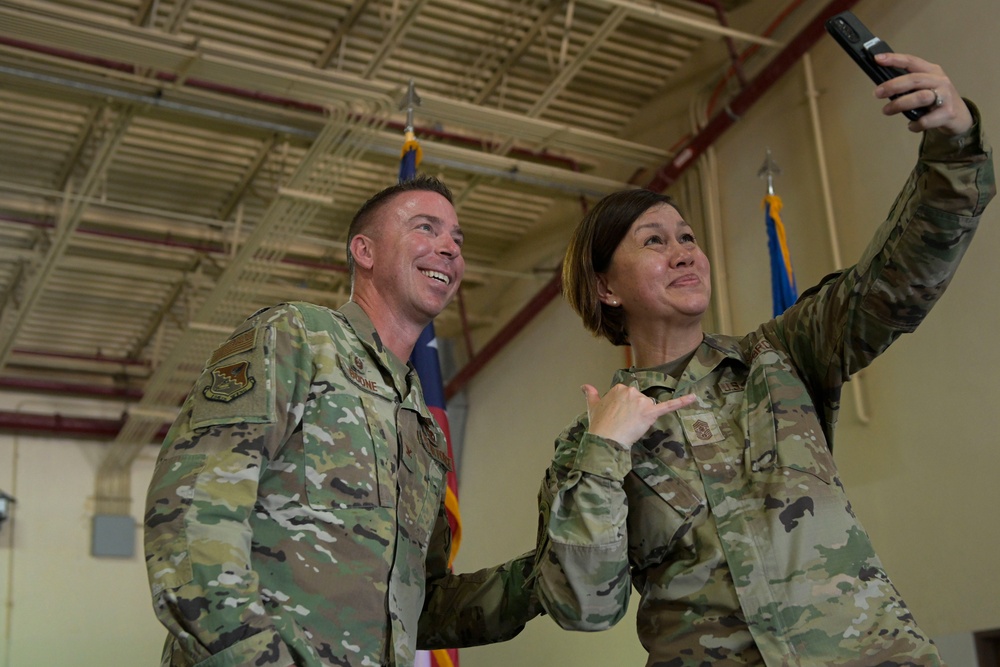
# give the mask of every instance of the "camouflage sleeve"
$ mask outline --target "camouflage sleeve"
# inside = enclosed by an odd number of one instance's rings
[[[765,326],[765,335],[774,336],[792,355],[797,367],[805,373],[813,391],[828,407],[836,405],[840,386],[852,375],[866,366],[902,334],[913,331],[948,287],[972,238],[984,209],[996,191],[991,148],[982,133],[978,110],[969,102],[975,123],[967,134],[952,137],[933,130],[924,134],[917,164],[881,226],[855,266],[827,277],[822,284],[808,291],[785,314]]]
[[[156,614],[174,638],[174,650],[183,653],[187,665],[215,656],[219,664],[257,664],[290,665],[294,663],[261,604],[257,576],[251,565],[251,531],[248,521],[256,501],[259,477],[298,421],[289,407],[303,400],[300,394],[308,389],[308,383],[296,382],[276,369],[279,363],[295,369],[309,368],[308,351],[297,310],[286,308],[261,313],[255,326],[242,329],[214,353],[164,441],[148,492],[145,519],[145,547],[148,572]]]
[[[528,581],[534,554],[530,552],[508,562],[471,573],[454,574],[449,571],[447,564],[451,541],[451,532],[442,503],[428,552],[426,597],[418,628],[417,646],[421,649],[458,648],[505,641],[519,634],[527,622],[543,612]]]
[[[631,467],[630,454],[616,443],[586,432],[586,418],[582,418],[557,438],[555,455],[542,483],[539,495],[539,535],[533,574],[535,589],[546,612],[564,629],[586,631],[604,630],[616,624],[626,612],[631,590],[626,529],[627,505],[623,482]]]

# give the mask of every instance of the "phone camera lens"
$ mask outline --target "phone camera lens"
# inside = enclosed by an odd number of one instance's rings
[[[840,32],[851,42],[855,42],[859,40],[857,33],[853,29],[844,19],[839,18],[834,22]]]

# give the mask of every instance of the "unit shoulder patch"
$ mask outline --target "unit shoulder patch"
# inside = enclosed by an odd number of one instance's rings
[[[214,368],[211,373],[212,382],[209,386],[204,388],[203,393],[206,399],[228,403],[252,390],[257,382],[250,374],[250,364],[246,361],[240,361],[235,363]]]

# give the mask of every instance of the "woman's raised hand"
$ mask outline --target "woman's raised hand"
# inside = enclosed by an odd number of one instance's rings
[[[628,449],[647,432],[659,417],[694,403],[697,399],[696,395],[688,394],[662,402],[658,402],[646,396],[634,387],[621,384],[614,385],[602,398],[594,386],[587,384],[581,387],[587,401],[590,433],[615,441]]]
[[[911,55],[899,53],[884,53],[875,56],[877,64],[905,69],[908,73],[892,79],[876,87],[874,93],[877,98],[889,100],[883,107],[883,114],[892,115],[920,107],[927,107],[929,112],[909,124],[909,129],[918,133],[935,127],[949,134],[956,135],[964,133],[972,126],[973,120],[968,108],[950,79],[940,66]],[[888,99],[894,95],[900,95],[894,100]]]

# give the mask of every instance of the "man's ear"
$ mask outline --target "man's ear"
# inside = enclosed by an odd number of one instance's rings
[[[352,254],[356,266],[366,270],[371,270],[374,264],[374,244],[371,238],[362,234],[357,234],[351,240],[349,246],[349,250]]]

